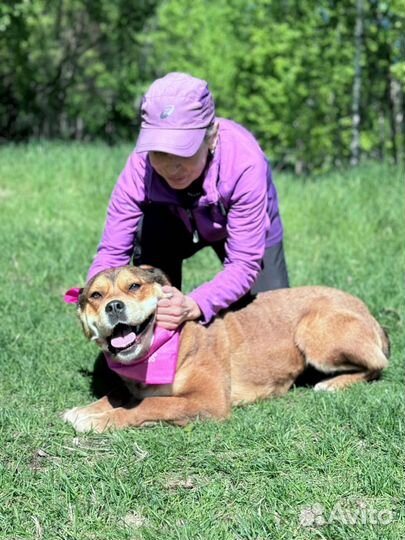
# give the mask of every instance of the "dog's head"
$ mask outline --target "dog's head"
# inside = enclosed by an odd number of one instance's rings
[[[130,363],[147,353],[152,342],[156,311],[158,300],[164,296],[161,286],[170,284],[164,273],[157,269],[147,266],[125,266],[104,271],[99,273],[91,279],[80,293],[78,301],[78,312],[85,335],[90,339],[95,341],[103,350],[110,353],[116,361],[126,364]]]

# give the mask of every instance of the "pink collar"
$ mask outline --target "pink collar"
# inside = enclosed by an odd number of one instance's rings
[[[104,352],[109,368],[118,374],[123,377],[148,384],[169,384],[173,383],[175,377],[179,347],[180,329],[174,331],[170,331],[156,326],[154,334],[152,345],[149,351],[142,359],[138,359],[135,363],[127,365],[114,361],[110,354]]]

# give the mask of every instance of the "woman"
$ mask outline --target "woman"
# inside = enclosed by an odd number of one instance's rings
[[[158,302],[157,324],[171,331],[187,320],[198,320],[208,324],[219,311],[247,303],[253,293],[289,286],[282,242],[283,234],[276,192],[268,162],[254,137],[246,129],[232,121],[216,117],[213,99],[206,82],[183,73],[171,73],[153,83],[144,97],[141,108],[142,123],[135,150],[130,156],[113,192],[109,205],[104,233],[95,258],[88,274],[88,280],[101,270],[128,264],[133,257],[134,264],[148,264],[161,268],[168,276],[173,286],[165,289],[172,297]],[[187,295],[180,292],[182,261],[206,246],[212,246],[223,263],[223,269],[210,282],[203,284]]]

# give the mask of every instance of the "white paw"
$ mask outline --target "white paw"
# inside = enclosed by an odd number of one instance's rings
[[[70,423],[76,431],[81,433],[93,431],[101,433],[107,429],[109,424],[107,413],[99,413],[89,414],[77,407],[68,410],[62,415],[62,419],[66,422]]]
[[[73,425],[76,431],[81,433],[93,431],[94,432],[100,433],[104,431],[108,428],[108,416],[104,413],[97,413],[92,415],[82,416],[77,418]]]
[[[63,414],[62,412],[62,420],[69,423],[73,423],[74,421],[77,417],[79,413],[78,412],[80,408],[78,407],[74,407],[74,408],[66,410]]]
[[[325,380],[320,382],[319,382],[314,386],[314,390],[317,391],[327,391],[331,392],[336,391],[336,389],[333,385],[330,380]]]

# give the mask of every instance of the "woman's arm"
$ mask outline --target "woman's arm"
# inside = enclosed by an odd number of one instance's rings
[[[133,153],[129,158],[125,167],[119,178],[111,196],[107,212],[107,216],[103,234],[94,259],[87,276],[87,281],[100,271],[110,268],[126,265],[130,262],[133,252],[135,235],[138,223],[142,215],[140,204],[144,199],[144,184],[146,171],[145,162],[138,154]]]
[[[236,183],[231,199],[227,219],[227,238],[225,244],[226,253],[223,270],[216,275],[213,280],[198,287],[189,295],[198,305],[203,315],[203,320],[207,323],[220,311],[227,308],[249,291],[256,279],[261,269],[261,262],[264,254],[266,233],[269,226],[269,220],[267,209],[268,188],[267,183],[267,164],[265,160],[261,160],[245,170]]]

